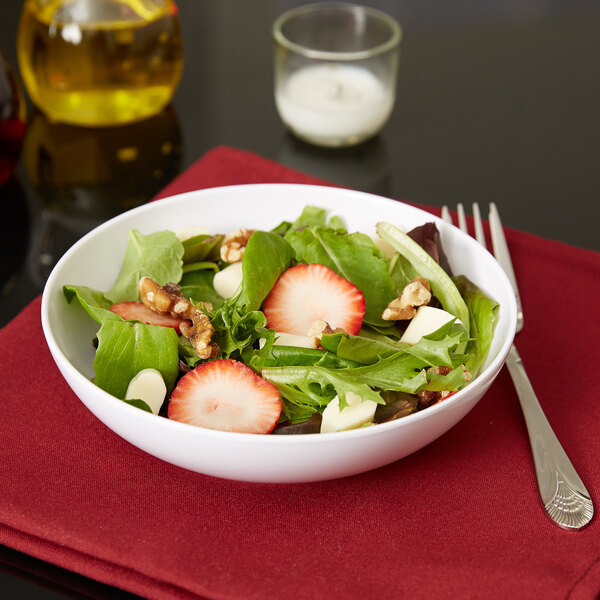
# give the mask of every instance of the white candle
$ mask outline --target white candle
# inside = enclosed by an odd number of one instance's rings
[[[299,136],[316,143],[331,146],[339,146],[364,140],[378,132],[390,115],[394,100],[392,91],[386,89],[373,73],[361,67],[342,64],[321,64],[302,68],[292,74],[276,90],[276,104],[281,117],[285,124]]]

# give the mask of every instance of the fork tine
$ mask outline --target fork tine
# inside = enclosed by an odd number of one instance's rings
[[[520,296],[514,271],[511,259],[499,214],[496,205],[492,202],[490,205],[489,217],[490,229],[492,239],[492,243],[495,256],[503,267],[513,286],[515,292],[520,322],[523,314]]]
[[[458,225],[461,230],[466,233],[468,233],[468,229],[465,216],[464,208],[462,203],[458,203],[457,205],[458,221]]]
[[[447,223],[452,224],[452,218],[449,210],[447,206],[448,205],[443,205],[441,211],[441,219]]]
[[[483,227],[480,209],[479,208],[478,203],[473,203],[472,207],[475,231],[475,237],[478,242],[486,249],[486,242]]]

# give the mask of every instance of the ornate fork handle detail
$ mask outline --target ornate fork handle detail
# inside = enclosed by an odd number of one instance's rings
[[[556,524],[566,529],[581,529],[591,521],[594,512],[592,502],[586,489],[549,424],[539,404],[532,386],[528,378],[517,350],[513,344],[506,360],[506,364],[512,377],[522,408],[530,439],[539,490],[547,514]]]

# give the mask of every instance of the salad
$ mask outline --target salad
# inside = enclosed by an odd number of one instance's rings
[[[79,285],[65,285],[63,289],[67,302],[77,301],[99,325],[95,339],[94,383],[108,393],[139,408],[170,419],[212,429],[259,434],[327,433],[368,426],[397,419],[437,404],[468,384],[477,374],[492,342],[498,304],[465,276],[453,274],[443,250],[435,223],[427,223],[405,234],[396,224],[378,222],[374,238],[361,232],[347,232],[341,219],[316,206],[307,206],[294,221],[286,221],[269,231],[244,229],[227,233],[213,233],[198,228],[182,232],[160,231],[146,235],[131,229],[122,265],[112,289],[102,291]]]

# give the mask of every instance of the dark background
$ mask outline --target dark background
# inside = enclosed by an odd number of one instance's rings
[[[600,2],[592,0],[374,0],[365,2],[397,17],[404,30],[396,107],[382,133],[369,143],[349,150],[320,150],[299,142],[286,132],[277,115],[273,99],[271,24],[280,13],[303,2],[268,0],[179,0],[185,59],[183,77],[170,107],[154,118],[139,124],[106,130],[91,130],[52,124],[28,104],[28,124],[23,153],[14,178],[0,188],[0,327],[42,291],[47,275],[62,253],[86,232],[117,213],[145,202],[205,152],[221,143],[249,150],[297,169],[354,188],[432,206],[497,202],[505,225],[573,245],[600,251],[598,228],[600,189]],[[132,597],[0,546],[0,598],[128,598]],[[0,15],[0,50],[17,73],[16,34],[22,2],[5,0]],[[115,160],[120,148],[137,148],[136,160]],[[42,169],[32,158],[42,151],[50,160]]]

